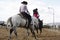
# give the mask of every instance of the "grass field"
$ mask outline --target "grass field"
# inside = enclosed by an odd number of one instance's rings
[[[39,40],[60,40],[60,32],[57,32],[59,33],[52,31],[47,30],[49,29],[43,29],[43,31],[41,35],[39,33],[37,34],[36,32],[36,35],[38,39]],[[26,34],[26,29],[22,28],[17,28],[18,38],[20,40],[26,40],[27,38],[26,36],[27,32]],[[6,29],[2,28],[0,28],[0,40],[8,40],[9,33],[9,29],[8,32]],[[35,40],[31,33],[30,32],[29,39],[30,40]],[[14,33],[12,33],[12,39],[10,40],[16,40],[16,35],[15,37]]]

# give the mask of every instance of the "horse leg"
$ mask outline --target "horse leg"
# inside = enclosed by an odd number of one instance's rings
[[[29,37],[29,30],[27,28],[27,33]]]
[[[36,39],[37,39],[35,33],[33,29],[30,29],[30,30],[32,34],[35,38]]]
[[[42,33],[43,23],[44,22],[40,21],[39,29],[40,31],[40,35]]]
[[[16,35],[16,39],[18,39],[17,36],[17,32],[15,27],[14,29],[14,34]]]
[[[12,39],[11,38],[11,35],[13,31],[13,27],[11,30],[10,28],[10,32],[9,39],[8,40]]]
[[[42,32],[42,28],[39,28],[40,32],[41,35]]]
[[[38,33],[38,29],[37,26],[34,25],[35,28],[37,33]]]
[[[26,30],[27,28],[26,32],[27,30],[27,39],[25,40],[29,40],[29,31],[27,26]]]
[[[36,28],[37,34],[38,32],[38,28]]]

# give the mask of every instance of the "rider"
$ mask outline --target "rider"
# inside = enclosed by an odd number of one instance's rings
[[[34,17],[39,18],[38,9],[37,8],[33,10],[33,16],[36,16]]]
[[[31,22],[31,17],[29,12],[27,8],[27,4],[29,4],[25,1],[21,2],[22,6],[21,4],[20,9],[19,11],[23,16],[24,17],[28,19],[28,28]]]
[[[33,16],[35,16],[38,20],[40,22],[38,10],[37,8],[33,10]]]

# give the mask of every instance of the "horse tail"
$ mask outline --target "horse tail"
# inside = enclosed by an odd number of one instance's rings
[[[10,17],[7,21],[7,25],[6,29],[8,29],[9,27],[9,29],[13,26],[12,21],[12,17]]]

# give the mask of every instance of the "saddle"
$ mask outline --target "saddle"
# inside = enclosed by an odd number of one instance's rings
[[[23,16],[23,15],[19,13],[18,15],[22,17],[22,18],[26,20],[26,23],[25,25],[27,28],[28,22],[27,18]]]
[[[27,18],[23,16],[23,15],[19,13],[18,15],[27,20]]]

